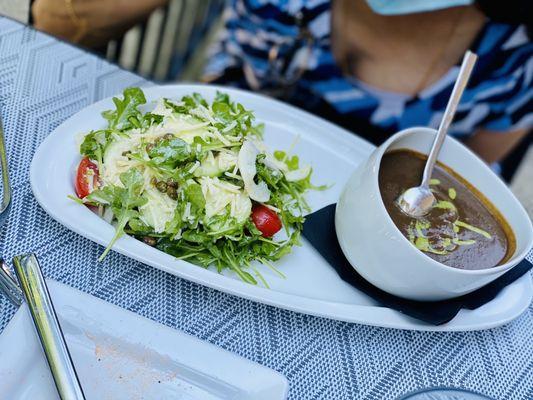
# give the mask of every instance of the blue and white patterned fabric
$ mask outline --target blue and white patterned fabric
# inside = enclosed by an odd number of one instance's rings
[[[455,66],[437,82],[426,88],[415,97],[384,92],[345,77],[336,64],[330,49],[330,0],[234,0],[227,19],[225,34],[213,50],[211,61],[206,70],[206,75],[218,77],[217,82],[244,87],[248,86],[243,73],[243,63],[249,65],[260,80],[268,76],[268,51],[275,45],[297,37],[299,29],[296,25],[297,16],[301,15],[302,25],[308,29],[315,40],[307,70],[298,81],[293,95],[289,96],[288,101],[340,124],[353,131],[363,135],[373,143],[380,143],[388,136],[404,128],[415,126],[428,126],[437,127],[459,70],[459,66]],[[524,26],[514,26],[488,21],[470,48],[480,56],[475,70],[463,97],[450,133],[462,138],[474,133],[481,128],[493,131],[504,132],[533,126],[533,43],[528,38]],[[290,46],[284,45],[282,49],[290,50]]]
[[[0,230],[0,255],[9,260],[16,254],[32,251],[38,254],[46,276],[67,284],[156,321],[188,333],[281,372],[290,382],[289,400],[381,400],[394,399],[407,392],[430,386],[447,386],[471,389],[501,400],[529,400],[533,398],[533,306],[517,319],[503,327],[482,332],[448,333],[430,333],[394,330],[339,322],[298,314],[234,297],[175,277],[113,252],[101,264],[96,260],[102,250],[100,246],[70,231],[50,218],[36,202],[31,192],[29,181],[29,165],[36,148],[51,131],[70,116],[93,102],[118,93],[125,87],[148,84],[137,76],[111,65],[95,56],[6,19],[0,17],[0,110],[6,134],[8,155],[14,192],[13,206],[6,224]],[[0,295],[0,331],[6,326],[16,309]]]

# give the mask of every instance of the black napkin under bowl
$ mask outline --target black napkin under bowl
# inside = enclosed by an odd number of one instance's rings
[[[409,316],[434,325],[440,325],[451,321],[462,308],[475,309],[494,299],[502,289],[522,276],[532,268],[533,264],[524,259],[519,264],[497,279],[474,292],[452,299],[440,301],[417,301],[405,299],[388,293],[374,286],[357,273],[343,254],[337,239],[334,222],[335,218],[335,204],[325,207],[307,216],[304,224],[303,235],[332,267],[336,270],[341,279],[374,299],[383,306],[399,311]]]

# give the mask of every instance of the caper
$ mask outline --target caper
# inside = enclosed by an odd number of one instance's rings
[[[156,178],[154,177],[152,177],[150,181],[150,183],[154,186],[156,186],[158,182]]]
[[[131,154],[131,151],[124,151],[123,153],[122,151],[122,156],[126,157],[127,156]]]
[[[154,144],[152,143],[150,143],[146,145],[146,150],[147,152],[151,152],[153,149],[154,148]]]
[[[173,139],[174,137],[174,135],[169,133],[168,133],[164,135],[163,138],[169,140]]]
[[[144,243],[148,245],[153,247],[154,246],[158,243],[157,242],[156,238],[155,238],[148,236],[144,236],[142,239]]]
[[[178,187],[178,183],[174,180],[171,178],[167,180],[167,183],[166,181],[168,187],[172,188],[176,188]]]
[[[160,182],[157,182],[156,187],[159,191],[164,193],[167,192],[167,186],[166,182],[162,181],[158,181]]]
[[[172,187],[168,187],[166,192],[167,194],[171,199],[176,200],[178,197],[177,189]]]

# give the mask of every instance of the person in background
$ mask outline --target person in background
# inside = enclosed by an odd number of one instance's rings
[[[416,126],[438,126],[465,51],[469,48],[480,56],[450,131],[490,164],[500,161],[527,135],[533,124],[533,45],[528,35],[533,15],[533,2],[529,0],[488,1],[456,0],[316,0],[284,1],[234,0],[222,40],[217,44],[206,70],[206,81],[237,86],[271,94],[333,121],[377,144],[401,129]]]
[[[348,0],[232,0],[222,37],[214,48],[205,72],[205,81],[245,88],[275,96],[335,122],[377,144],[401,129],[414,126],[437,127],[458,71],[464,52],[469,48],[480,56],[450,131],[490,164],[503,160],[529,132],[533,123],[533,45],[527,33],[532,27],[533,1],[527,0]],[[36,27],[84,45],[97,46],[120,34],[168,0],[35,0],[32,10]]]
[[[156,9],[167,4],[169,0],[35,0],[32,4],[31,10],[34,27],[66,40],[89,47],[96,48],[104,45],[110,40],[118,38],[134,25],[143,21]]]

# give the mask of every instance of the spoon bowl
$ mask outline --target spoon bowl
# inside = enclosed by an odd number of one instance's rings
[[[428,187],[419,186],[417,187],[410,188],[401,195],[397,201],[397,203],[401,210],[406,214],[413,217],[421,217],[427,214],[432,209],[436,202],[436,199],[434,195]]]

